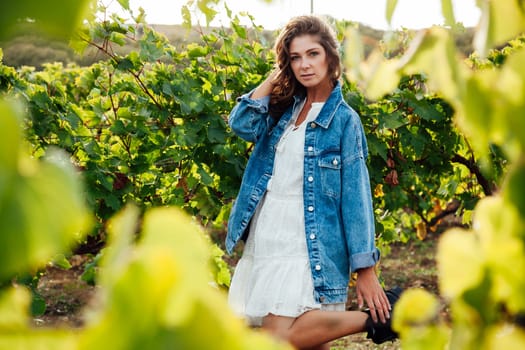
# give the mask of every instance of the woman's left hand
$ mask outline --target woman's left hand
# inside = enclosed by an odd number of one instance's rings
[[[359,308],[364,307],[364,301],[370,310],[370,314],[374,322],[378,322],[378,318],[384,324],[390,315],[391,306],[385,293],[379,282],[373,266],[372,267],[364,268],[357,271],[357,280],[356,285],[357,299]]]

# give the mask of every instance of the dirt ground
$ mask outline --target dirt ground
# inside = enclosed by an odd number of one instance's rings
[[[47,307],[45,314],[34,318],[33,322],[36,327],[62,327],[81,328],[83,324],[83,310],[91,301],[97,288],[89,285],[80,279],[83,270],[83,266],[89,258],[83,255],[75,255],[70,260],[72,267],[68,270],[53,267],[49,267],[41,279],[37,291],[46,299]],[[438,296],[437,274],[435,259],[435,248],[437,241],[434,237],[427,237],[425,241],[419,241],[406,244],[395,244],[391,246],[391,252],[383,257],[381,264],[381,276],[387,288],[399,286],[405,289],[410,288],[423,288]],[[365,335],[360,334],[341,339],[333,344],[332,350],[359,349],[400,349],[399,342],[391,342],[380,345],[376,345],[366,339]],[[349,308],[356,307],[352,289],[349,296]]]
[[[94,295],[96,287],[88,284],[80,278],[84,270],[84,263],[90,258],[86,255],[74,255],[69,260],[72,267],[67,270],[51,266],[47,268],[44,274],[40,279],[38,286],[37,291],[46,301],[46,311],[43,315],[35,317],[33,320],[34,325],[38,327],[67,327],[78,328],[83,326],[83,309],[88,306]]]

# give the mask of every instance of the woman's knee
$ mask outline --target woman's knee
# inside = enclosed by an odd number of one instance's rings
[[[290,330],[295,318],[290,317],[280,316],[269,314],[263,318],[262,327],[264,330],[279,338],[284,340],[289,341],[291,336]]]

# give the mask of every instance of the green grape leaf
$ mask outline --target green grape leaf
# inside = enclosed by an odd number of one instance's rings
[[[452,0],[441,0],[441,7],[443,15],[445,19],[445,25],[453,28],[456,27],[456,20],[454,14]]]
[[[418,32],[416,38],[411,42],[410,46],[404,56],[399,60],[399,69],[405,74],[419,74],[423,72],[427,73],[429,88],[435,91],[439,91],[443,96],[451,101],[456,101],[459,93],[458,85],[467,74],[464,66],[457,64],[457,59],[455,49],[455,44],[451,33],[442,27],[431,27],[433,28]],[[439,66],[439,70],[434,69]]]
[[[19,273],[28,272],[49,262],[55,254],[67,251],[74,242],[82,237],[90,222],[82,195],[80,181],[67,156],[62,152],[56,149],[49,149],[44,161],[37,161],[21,154],[14,152],[20,157],[19,164],[13,176],[13,186],[17,190],[10,192],[8,197],[1,198],[10,204],[0,206],[0,218],[2,235],[0,235],[0,281]],[[16,130],[1,129],[2,139],[4,134],[11,132],[16,134]],[[7,120],[13,116],[8,114],[3,116]],[[6,139],[11,138],[5,134]]]
[[[521,349],[525,348],[525,329],[509,324],[504,323],[500,323],[493,326],[488,329],[486,337],[487,337],[486,346],[487,349]]]
[[[126,10],[130,10],[130,7],[129,0],[118,0],[118,2],[122,8]]]
[[[474,43],[478,52],[483,56],[494,46],[499,45],[525,31],[525,12],[520,1],[490,1],[488,2],[480,2],[482,9],[482,17],[480,21],[480,27],[476,33],[476,37]]]
[[[521,235],[523,230],[519,212],[513,205],[500,196],[492,196],[482,200],[477,205],[474,218],[474,225],[477,229],[482,254],[486,256],[486,263],[491,272],[492,284],[492,297],[496,300],[505,304],[507,308],[513,312],[517,312],[525,308],[525,297],[522,292],[525,285],[525,276],[521,273],[525,268],[525,243]]]
[[[1,124],[2,136],[0,139],[0,211],[1,211],[12,189],[13,182],[15,178],[19,152],[19,148],[21,147],[21,140],[22,136],[19,124],[22,119],[17,116],[21,114],[19,110],[21,107],[16,105],[14,102],[9,102],[5,100],[0,100],[0,114],[2,117]]]
[[[397,0],[387,0],[386,5],[386,12],[385,16],[387,20],[388,23],[391,24],[392,18],[394,13],[397,6]]]
[[[215,4],[217,4],[218,0],[197,0],[197,6],[200,11],[205,15],[206,20],[206,24],[209,25],[212,20],[214,19],[218,12],[214,9],[211,7]]]
[[[379,155],[386,163],[387,159],[387,155],[388,151],[387,146],[384,142],[373,134],[367,136],[367,141],[369,152],[372,155]]]
[[[83,20],[88,14],[89,7],[93,0],[66,1],[62,0],[51,0],[44,2],[38,2],[24,0],[11,3],[9,7],[3,9],[0,13],[0,21],[2,24],[0,31],[0,39],[5,39],[20,22],[30,19],[44,32],[51,35],[64,40],[70,38],[72,33],[81,25]]]
[[[28,313],[30,309],[31,295],[29,289],[22,287],[11,287],[0,290],[0,316],[0,334],[4,335],[6,333],[17,331],[26,327],[29,320],[29,316]]]
[[[375,100],[394,90],[397,86],[401,77],[398,64],[395,60],[383,61],[376,60],[375,63],[372,59],[372,62],[368,64],[367,71],[369,72],[366,90],[366,94],[370,99]]]
[[[181,7],[181,15],[183,19],[183,20],[182,24],[184,28],[188,30],[192,29],[192,18],[190,10],[187,4]]]
[[[239,35],[239,37],[243,39],[247,39],[247,34],[246,29],[242,26],[234,22],[232,22],[232,27],[237,35]]]
[[[33,293],[32,295],[31,308],[30,306],[31,315],[34,316],[40,316],[44,314],[47,308],[46,301],[41,295],[37,293]]]
[[[71,264],[64,254],[58,254],[54,256],[52,260],[53,265],[65,270],[67,270],[71,268],[72,266]]]
[[[466,231],[459,229],[451,229],[446,232],[439,241],[437,256],[439,274],[440,288],[444,296],[449,297],[457,297],[470,288],[474,287],[482,281],[485,270],[483,257],[479,252],[480,247],[476,237],[472,232]]]
[[[396,312],[394,313],[393,328],[398,331],[402,331],[406,329],[406,327],[427,325],[434,321],[438,315],[439,311],[439,304],[436,297],[424,290],[420,289],[409,289],[404,291],[396,305]]]
[[[525,217],[525,199],[523,194],[525,193],[525,162],[523,161],[517,164],[514,164],[510,170],[509,174],[507,176],[507,181],[504,192],[504,198],[513,205],[514,205],[519,212],[519,214],[522,218]]]
[[[106,260],[101,269],[101,287],[107,291],[106,307],[100,310],[95,323],[88,324],[79,341],[79,349],[91,349],[101,347],[143,348],[147,347],[156,348],[173,347],[187,349],[218,349],[227,348],[233,350],[245,349],[248,343],[251,349],[289,348],[242,326],[241,320],[232,314],[227,305],[225,296],[222,291],[211,286],[209,264],[212,250],[200,227],[188,216],[173,208],[156,208],[149,211],[144,216],[140,238],[136,246],[129,246],[133,233],[135,213],[129,213],[129,208],[112,221],[112,235],[122,235],[111,244],[123,244],[124,250],[117,248],[119,258]],[[112,245],[107,248],[111,253]]]
[[[440,305],[437,298],[428,292],[422,289],[409,289],[404,291],[397,303],[393,314],[392,327],[400,334],[400,338],[403,344],[403,349],[417,350],[420,349],[429,349],[433,350],[444,349],[449,341],[449,333],[445,326],[439,320]]]

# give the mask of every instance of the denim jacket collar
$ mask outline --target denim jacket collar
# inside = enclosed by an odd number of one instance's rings
[[[335,112],[336,114],[337,106],[342,102],[341,95],[341,85],[339,81],[337,81],[335,86],[320,112],[314,122],[319,126],[324,128],[328,128],[330,124],[333,119]],[[302,98],[302,97],[296,95],[294,98],[294,110]]]

